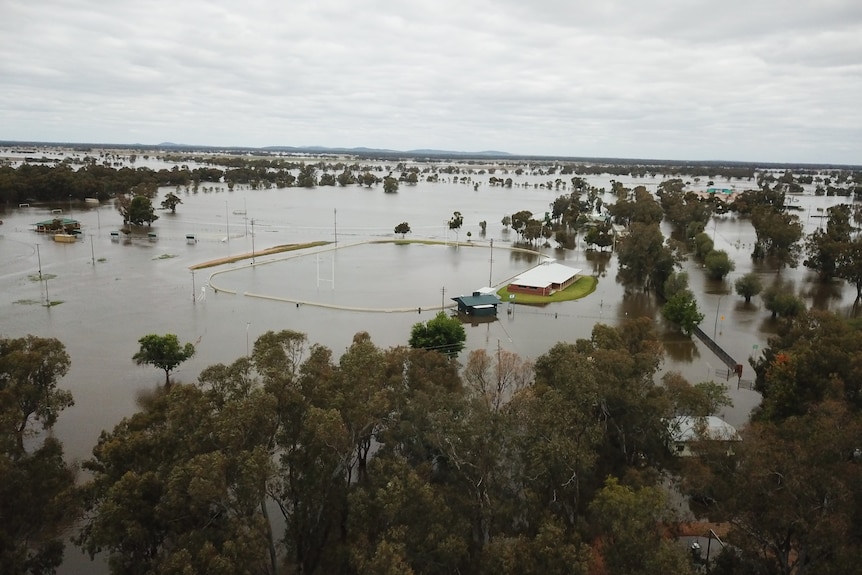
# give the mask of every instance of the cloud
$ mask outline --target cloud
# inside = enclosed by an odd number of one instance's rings
[[[112,2],[44,0],[39,3],[7,0],[0,28],[0,73],[5,85],[0,97],[0,139],[157,143],[164,140],[207,145],[313,145],[470,150],[499,149],[522,154],[859,163],[862,117],[856,101],[862,90],[862,6],[854,2],[724,2],[665,0],[582,2],[547,0],[527,3],[510,0],[413,2],[305,0],[289,3],[250,1]]]

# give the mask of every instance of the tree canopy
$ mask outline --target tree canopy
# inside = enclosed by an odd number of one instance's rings
[[[55,573],[62,561],[65,546],[63,540],[64,532],[79,516],[80,506],[75,484],[76,476],[74,467],[65,462],[61,441],[50,435],[40,436],[31,424],[39,422],[43,431],[51,431],[61,410],[73,404],[71,393],[57,388],[58,380],[66,374],[71,361],[61,341],[30,336],[12,339],[0,338],[0,572],[38,575]]]
[[[194,345],[190,343],[181,346],[178,337],[174,334],[168,334],[162,335],[150,334],[140,338],[138,342],[140,346],[139,350],[133,355],[132,359],[137,365],[148,364],[164,370],[166,378],[165,386],[170,388],[170,373],[179,365],[194,355],[195,351]]]
[[[466,333],[462,324],[457,318],[448,316],[442,310],[432,319],[424,323],[420,322],[413,325],[409,340],[409,345],[414,348],[418,348],[435,351],[454,357],[463,349],[466,338]]]

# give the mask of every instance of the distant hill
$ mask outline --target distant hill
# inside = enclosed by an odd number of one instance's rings
[[[686,160],[576,156],[516,154],[502,151],[491,150],[472,152],[430,149],[416,149],[404,151],[363,147],[292,146],[249,147],[245,146],[214,146],[179,144],[171,142],[163,142],[157,145],[71,142],[50,142],[11,140],[0,140],[0,146],[12,147],[17,146],[39,147],[44,146],[72,148],[81,151],[103,148],[135,150],[173,150],[189,152],[236,154],[252,154],[256,152],[266,154],[288,154],[348,155],[371,159],[391,160],[409,159],[451,159],[464,160],[468,159],[489,160],[552,162],[574,162],[609,165],[670,166],[733,166],[778,169],[847,169],[857,171],[862,169],[860,165],[819,163],[700,160]]]

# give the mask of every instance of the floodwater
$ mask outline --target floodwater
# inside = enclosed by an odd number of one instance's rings
[[[182,342],[194,342],[198,353],[172,374],[175,379],[190,382],[208,365],[230,362],[247,353],[255,338],[268,330],[296,329],[340,355],[358,331],[367,331],[380,348],[406,344],[413,323],[430,319],[451,298],[490,284],[496,286],[537,263],[537,256],[510,250],[515,233],[503,231],[501,217],[526,208],[541,217],[555,198],[568,191],[534,187],[549,177],[509,174],[517,184],[513,188],[490,187],[487,175],[472,175],[468,184],[445,181],[402,186],[396,195],[357,186],[228,191],[222,184],[203,185],[198,192],[163,188],[154,205],[170,190],[183,199],[175,215],[161,210],[154,226],[114,239],[122,219],[111,203],[99,206],[79,204],[21,208],[6,206],[0,220],[0,337],[19,337],[30,334],[61,339],[72,358],[71,370],[59,384],[73,393],[76,405],[64,411],[54,429],[73,461],[88,458],[100,432],[137,410],[136,398],[163,382],[162,371],[132,364],[138,338],[149,333],[176,333]],[[465,357],[470,350],[503,348],[533,360],[558,342],[588,337],[596,322],[618,325],[622,320],[646,315],[656,319],[667,352],[662,371],[679,370],[693,383],[714,378],[723,365],[702,344],[663,326],[654,296],[638,292],[626,293],[616,281],[617,261],[609,252],[587,252],[582,245],[572,252],[538,247],[539,252],[599,278],[597,290],[585,299],[543,306],[501,305],[498,321],[467,326]],[[755,235],[749,221],[725,214],[706,231],[736,262],[736,269],[725,281],[709,281],[693,259],[684,264],[705,318],[701,326],[752,374],[747,357],[758,354],[776,327],[757,297],[749,306],[731,291],[734,279],[752,270],[762,274],[766,286],[779,279],[814,306],[852,316],[855,289],[839,283],[823,287],[805,268],[777,270],[753,265],[749,256]],[[32,231],[34,223],[51,217],[53,208],[83,222],[84,236],[75,244],[60,244]],[[326,240],[339,245],[261,257],[192,273],[190,265],[280,245]],[[728,382],[734,406],[721,414],[733,425],[743,424],[760,396]],[[807,234],[824,222],[809,215],[848,199],[808,195],[797,198]],[[397,239],[392,229],[403,221],[413,229],[408,238],[441,241],[449,244],[366,243]],[[64,573],[86,568],[89,562],[68,548]],[[639,180],[615,177],[626,186],[644,185],[653,192],[662,178]],[[457,209],[465,219],[458,235],[448,229],[448,221]],[[376,310],[352,311],[316,306],[312,302]],[[590,177],[590,184],[610,189],[609,177]],[[466,241],[470,232],[470,246],[455,246],[453,240]],[[246,294],[258,294],[292,301],[257,298]],[[48,307],[41,304],[46,298],[61,304]],[[410,312],[383,312],[392,308],[410,308]],[[739,190],[753,186],[749,182],[737,182]],[[488,221],[484,237],[478,222]]]
[[[100,433],[137,409],[136,397],[163,381],[160,370],[132,364],[138,338],[149,333],[173,333],[197,345],[197,354],[173,373],[177,380],[194,381],[202,369],[217,362],[229,362],[245,354],[256,337],[268,330],[294,329],[340,354],[358,331],[367,331],[381,348],[406,344],[413,323],[430,319],[450,298],[490,284],[497,285],[536,264],[537,256],[509,250],[516,234],[502,230],[501,217],[525,209],[541,216],[557,196],[568,191],[533,187],[549,177],[509,174],[517,184],[511,188],[488,186],[489,175],[472,175],[468,184],[445,181],[402,186],[396,195],[357,186],[228,191],[223,184],[203,184],[198,192],[162,188],[154,206],[171,190],[183,199],[175,214],[159,210],[160,219],[127,238],[112,239],[122,220],[112,204],[6,208],[0,215],[0,335],[54,337],[65,343],[73,364],[60,385],[73,393],[76,404],[63,413],[55,429],[72,460],[87,458]],[[657,319],[668,352],[662,369],[682,371],[693,383],[712,378],[723,365],[702,345],[661,325],[659,307],[651,294],[626,293],[616,281],[617,263],[610,253],[586,252],[582,245],[572,252],[540,247],[538,251],[599,278],[597,291],[583,300],[545,305],[501,307],[498,321],[467,326],[467,350],[504,348],[533,360],[558,342],[588,337],[597,321],[615,325],[624,319],[646,315]],[[752,374],[747,359],[764,347],[775,326],[757,298],[748,306],[732,292],[732,281],[751,270],[762,274],[767,285],[779,278],[814,306],[853,315],[855,290],[841,283],[822,287],[805,268],[777,270],[755,267],[749,256],[755,235],[748,220],[725,214],[709,227],[717,248],[727,250],[737,267],[724,282],[709,281],[694,260],[684,263],[705,318],[701,326]],[[323,248],[261,257],[192,273],[189,265],[291,243],[337,240],[338,250]],[[76,244],[60,244],[31,230],[35,222],[50,218],[52,208],[83,222],[84,235]],[[733,379],[729,384],[735,406],[723,414],[732,424],[742,424],[759,397],[752,391],[736,389]],[[798,198],[807,234],[821,223],[810,211],[849,201],[845,198],[804,196]],[[413,229],[407,238],[443,241],[450,245],[362,243],[397,239],[392,229],[403,221]],[[257,298],[246,293],[379,311],[350,311]],[[627,186],[642,184],[654,191],[661,178],[638,180],[615,177]],[[447,225],[456,209],[465,221],[457,236]],[[610,189],[610,176],[589,178],[592,184]],[[380,312],[384,308],[411,308],[410,312]],[[60,305],[43,307],[46,294]],[[740,190],[753,186],[748,182],[733,182]],[[482,236],[479,221],[487,220],[487,233]],[[457,247],[453,240],[468,241],[474,245]],[[213,271],[234,270],[211,278]],[[39,265],[45,281],[38,281]],[[208,284],[230,291],[214,291]]]

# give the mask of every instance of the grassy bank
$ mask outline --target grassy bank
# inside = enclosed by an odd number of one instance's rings
[[[518,293],[510,294],[506,287],[499,289],[497,293],[503,302],[511,301],[522,304],[543,304],[552,302],[556,302],[576,300],[584,297],[595,291],[598,283],[598,278],[591,276],[583,276],[574,283],[565,289],[548,296]],[[516,296],[510,300],[510,295]]]

